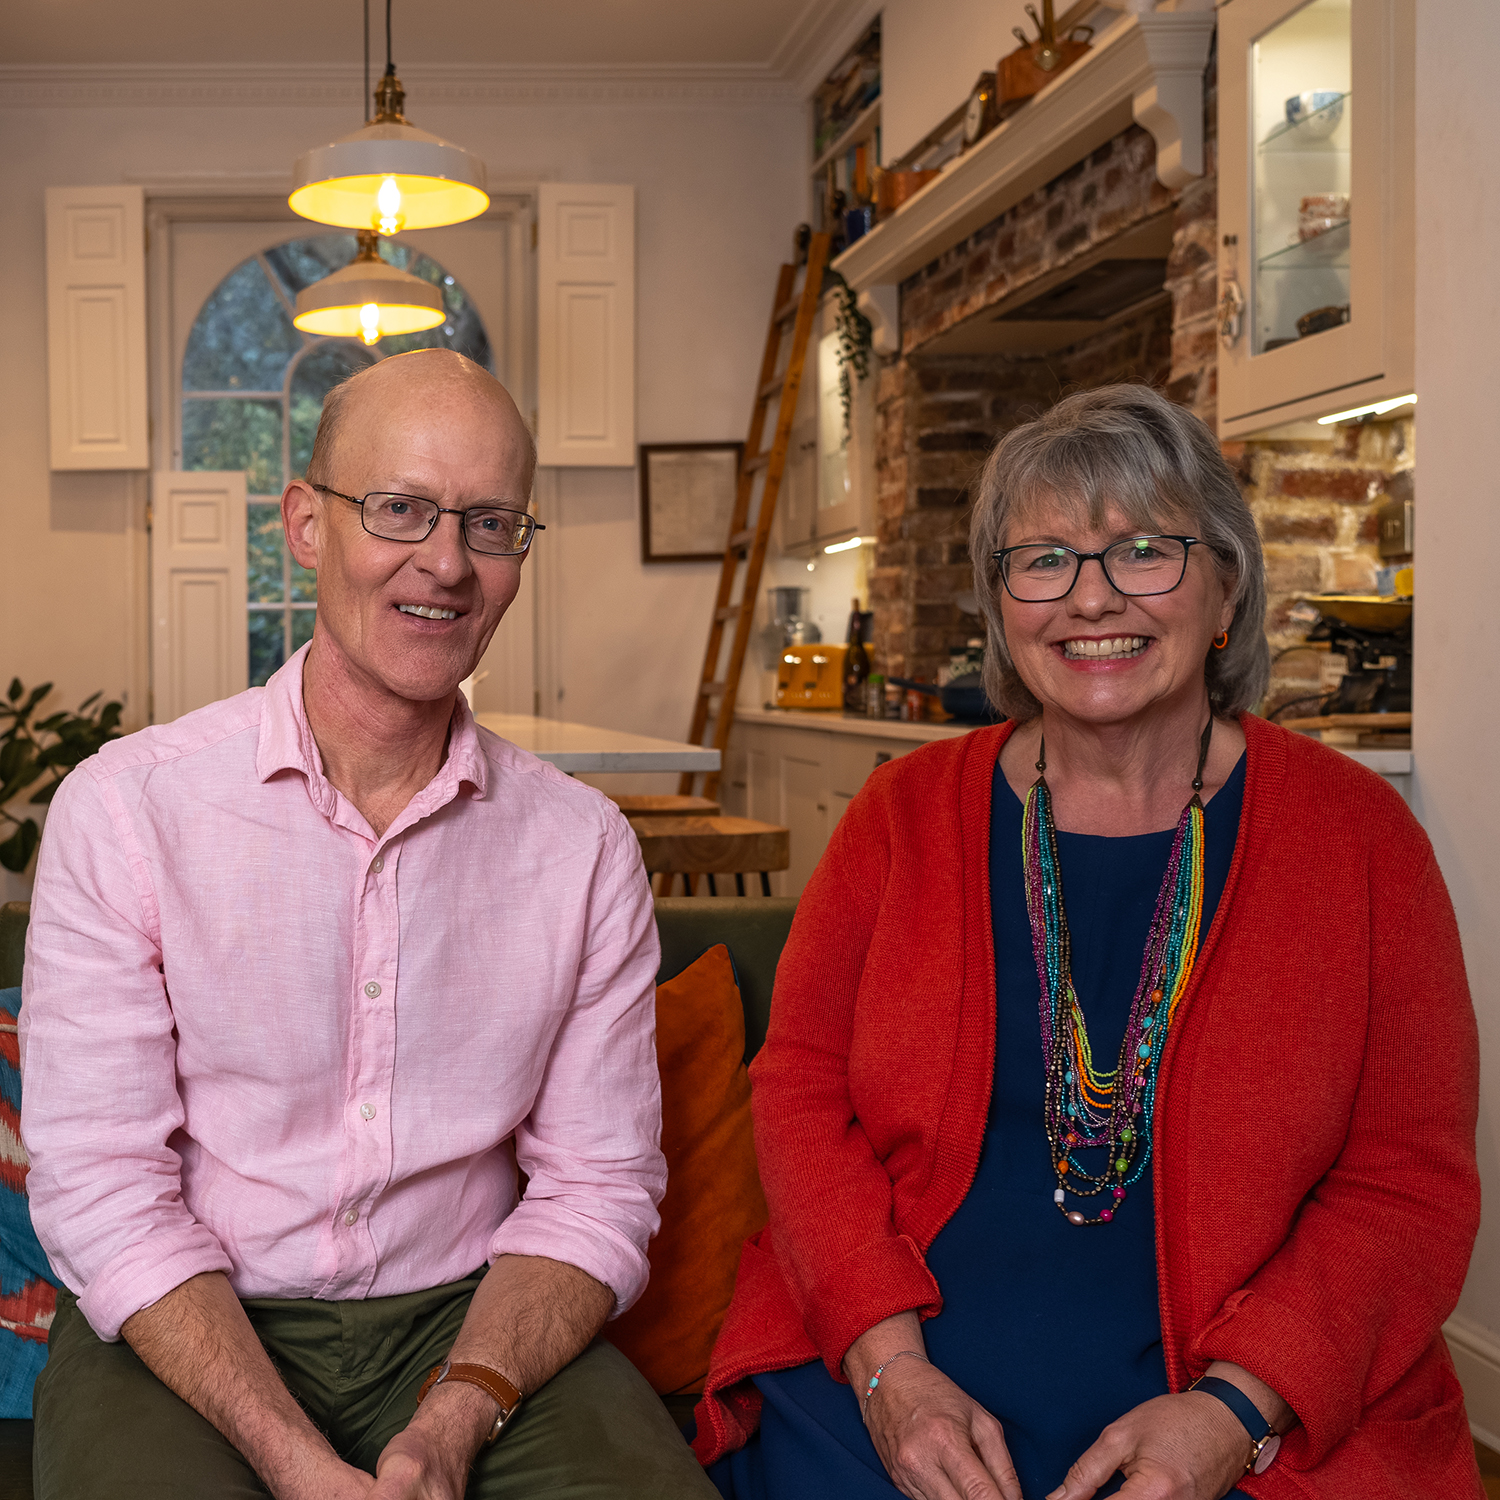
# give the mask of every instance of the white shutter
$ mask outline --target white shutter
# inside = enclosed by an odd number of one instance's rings
[[[152,522],[152,606],[153,720],[164,724],[189,711],[244,691],[248,684],[246,484],[244,472],[159,472],[153,475]]]
[[[546,466],[633,466],[635,462],[635,344],[634,187],[626,185],[540,185],[538,245],[538,435],[539,463]]]
[[[51,462],[53,470],[143,470],[148,468],[147,367],[145,304],[144,188],[122,184],[104,187],[49,188],[46,192],[46,223]]]

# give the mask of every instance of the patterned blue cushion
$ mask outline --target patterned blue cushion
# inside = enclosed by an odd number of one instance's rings
[[[20,1140],[21,1081],[16,1023],[21,1004],[21,990],[0,988],[0,1418],[31,1418],[33,1384],[47,1357],[47,1336],[56,1306],[56,1279],[31,1225],[24,1183],[29,1164]]]

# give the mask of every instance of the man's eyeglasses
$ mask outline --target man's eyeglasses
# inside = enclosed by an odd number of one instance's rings
[[[1030,544],[1006,548],[992,554],[1008,593],[1019,602],[1049,602],[1064,599],[1076,583],[1084,561],[1098,561],[1108,583],[1120,594],[1137,597],[1171,593],[1183,580],[1190,546],[1203,543],[1198,538],[1186,536],[1136,536],[1118,542],[1101,552],[1080,552],[1060,545]]]
[[[478,506],[463,510],[443,508],[430,499],[402,494],[375,492],[359,498],[339,492],[323,484],[313,483],[311,487],[359,506],[364,531],[379,538],[415,544],[426,539],[443,513],[460,517],[460,528],[466,545],[475,552],[500,556],[525,555],[537,530],[546,529],[525,512],[505,507]]]

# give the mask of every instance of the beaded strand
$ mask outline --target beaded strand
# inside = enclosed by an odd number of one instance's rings
[[[1192,795],[1179,821],[1145,945],[1141,972],[1114,1069],[1097,1068],[1071,972],[1071,942],[1064,904],[1051,795],[1045,776],[1045,740],[1039,752],[1037,779],[1028,792],[1023,819],[1022,848],[1027,905],[1040,988],[1040,1024],[1045,1076],[1044,1123],[1058,1186],[1052,1197],[1071,1224],[1109,1223],[1150,1162],[1159,1064],[1175,1012],[1190,981],[1197,953],[1203,904],[1204,812],[1200,794],[1213,725],[1211,716],[1202,736]],[[1092,1174],[1075,1159],[1075,1150],[1105,1147],[1104,1171]],[[1108,1193],[1109,1199],[1093,1218],[1067,1204],[1068,1194],[1087,1199]]]

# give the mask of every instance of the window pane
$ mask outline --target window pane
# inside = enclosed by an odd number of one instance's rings
[[[452,348],[488,369],[493,369],[491,349],[482,321],[461,285],[437,262],[401,243],[382,241],[381,254],[393,265],[442,288],[448,317],[444,324],[424,332],[383,338],[378,346],[383,357],[424,348]]]
[[[266,251],[265,258],[283,284],[288,296],[294,300],[297,292],[353,261],[357,248],[356,236],[351,232],[330,232],[289,241]]]
[[[314,347],[299,361],[293,373],[290,392],[291,460],[293,474],[299,477],[305,474],[309,462],[325,396],[334,385],[369,365],[374,357],[365,353],[363,346],[344,340],[329,340]]]
[[[284,537],[279,506],[251,503],[248,515],[248,598],[251,603],[279,603],[283,600],[284,579],[283,575]]]
[[[249,678],[251,686],[263,686],[271,675],[282,665],[284,658],[284,612],[280,609],[253,609],[249,610]]]
[[[246,470],[248,491],[253,494],[275,494],[282,489],[280,404],[238,399],[224,398],[183,401],[183,469],[188,470]]]
[[[189,338],[183,364],[184,390],[228,390],[280,391],[288,361],[303,343],[256,259],[247,260],[221,282],[198,315]]]
[[[292,640],[293,650],[298,649],[312,638],[315,620],[315,609],[299,609],[292,612]]]

